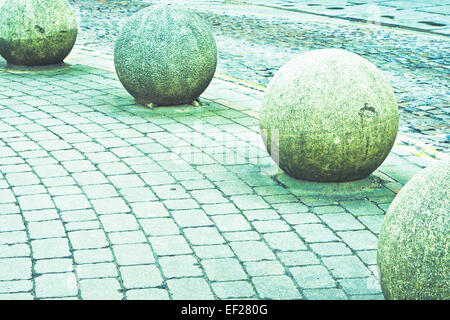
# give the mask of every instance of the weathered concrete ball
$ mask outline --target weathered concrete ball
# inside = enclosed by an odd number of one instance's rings
[[[418,174],[407,183],[398,194],[387,211],[379,236],[377,256],[382,291],[386,299],[413,300],[430,300],[434,299],[443,300],[450,300],[450,257],[449,253],[450,237],[450,158],[435,163]]]
[[[150,7],[140,10],[131,17],[123,27],[115,45],[114,54],[115,69],[120,80],[127,91],[140,102],[162,105],[172,105],[188,103],[199,97],[201,93],[205,90],[213,78],[217,63],[217,49],[213,35],[209,27],[198,14],[170,5]]]
[[[71,51],[75,43],[77,35],[77,25],[75,13],[67,0],[16,0],[12,1],[4,0],[0,0],[0,53],[8,63],[19,65],[31,66],[55,64],[63,61]]]
[[[274,76],[267,87],[262,103],[260,115],[260,128],[263,139],[271,156],[288,175],[298,179],[323,182],[336,182],[356,180],[367,177],[382,163],[389,153],[396,138],[398,127],[398,107],[392,88],[381,72],[370,62],[358,55],[341,49],[323,49],[304,53],[285,64]]]

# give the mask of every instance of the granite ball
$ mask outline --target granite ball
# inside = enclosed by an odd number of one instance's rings
[[[412,178],[402,189],[391,204],[385,216],[379,236],[377,255],[377,264],[379,269],[382,292],[386,299],[399,300],[450,300],[450,257],[449,253],[450,237],[450,157],[439,161],[424,170]]]
[[[14,65],[31,66],[37,66],[61,63],[65,59],[72,49],[75,43],[77,35],[77,24],[75,12],[67,0],[16,0],[12,1],[0,0],[0,55],[9,63]]]
[[[319,182],[340,182],[362,179],[368,176],[382,163],[389,153],[397,135],[399,118],[397,102],[390,84],[377,67],[359,55],[340,49],[324,49],[307,52],[296,57],[284,65],[271,80],[264,94],[260,116],[260,126],[262,137],[271,156],[281,169],[294,178]]]
[[[114,63],[117,74],[123,86],[138,101],[144,103],[152,103],[158,105],[176,105],[190,103],[197,98],[208,87],[215,73],[217,62],[217,50],[214,37],[207,23],[196,13],[177,7],[168,5],[148,7],[137,12],[124,25],[115,44],[114,53]]]

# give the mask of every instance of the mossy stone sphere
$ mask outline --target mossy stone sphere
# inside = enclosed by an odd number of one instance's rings
[[[450,300],[450,257],[449,253],[450,239],[450,158],[435,163],[412,178],[400,191],[390,206],[385,216],[379,236],[377,256],[382,291],[386,299],[405,300]]]
[[[217,63],[217,48],[212,32],[206,23],[198,14],[176,7],[165,5],[145,8],[134,14],[123,27],[115,45],[114,54],[115,69],[120,80],[127,91],[139,102],[161,105],[175,105],[189,103],[196,99],[208,86],[214,75]]]
[[[72,49],[75,43],[77,35],[77,25],[75,12],[67,0],[0,0],[0,55],[10,64],[26,66],[35,66],[55,64],[60,63],[65,59]]]
[[[367,60],[356,54],[340,49],[321,49],[302,54],[285,64],[275,75],[270,82],[264,94],[260,116],[260,128],[263,139],[270,154],[281,169],[294,178],[320,182],[335,182],[350,181],[364,178],[371,174],[384,160],[390,152],[396,137],[398,128],[398,106],[391,86],[380,70]]]

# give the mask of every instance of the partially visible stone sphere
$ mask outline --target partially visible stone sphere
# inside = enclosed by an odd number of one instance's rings
[[[396,138],[398,127],[398,107],[392,88],[381,72],[370,62],[356,54],[340,49],[322,49],[304,53],[285,64],[276,74],[270,82],[264,95],[260,117],[260,128],[263,139],[271,156],[288,175],[298,179],[322,182],[336,182],[356,180],[367,177],[382,163],[389,153]]]
[[[12,1],[4,0],[0,0],[0,53],[8,63],[19,65],[31,66],[46,65],[60,63],[65,59],[72,49],[75,43],[77,35],[77,25],[75,13],[67,0],[16,0]]]
[[[450,299],[450,257],[449,253],[450,237],[450,158],[440,161],[430,166],[414,177],[403,187],[390,206],[384,220],[379,236],[377,256],[382,291],[386,299],[413,300],[446,300]]]
[[[214,75],[217,63],[217,49],[213,35],[208,25],[195,13],[169,5],[150,7],[140,10],[131,17],[123,27],[115,45],[114,54],[115,69],[120,80],[127,91],[140,102],[151,103],[159,105],[172,105],[189,103],[200,96],[210,83]]]

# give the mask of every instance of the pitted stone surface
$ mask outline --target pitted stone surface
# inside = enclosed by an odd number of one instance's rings
[[[134,14],[124,26],[115,45],[114,54],[115,68],[120,80],[129,93],[139,101],[143,103],[153,103],[159,105],[172,105],[188,103],[199,97],[212,80],[217,64],[217,50],[214,38],[207,24],[195,13],[179,8],[173,8],[169,6],[148,7]]]
[[[274,159],[285,172],[296,178],[315,181],[348,181],[365,178],[381,164],[390,152],[396,137],[398,128],[398,109],[394,94],[388,82],[383,75],[372,63],[353,53],[339,49],[323,49],[308,52],[296,57],[280,69],[268,85],[263,99],[260,120],[261,133],[269,151]]]
[[[31,66],[56,64],[62,62],[67,56],[73,48],[77,35],[77,25],[75,13],[67,0],[28,0],[6,1],[2,0],[0,3],[0,53],[10,64]]]
[[[409,181],[393,201],[385,217],[379,237],[377,260],[380,269],[381,285],[384,296],[388,299],[398,299],[402,300],[413,299],[428,300],[432,299],[445,300],[450,299],[450,278],[449,263],[450,221],[449,217],[450,209],[450,159],[446,158],[432,165]]]

